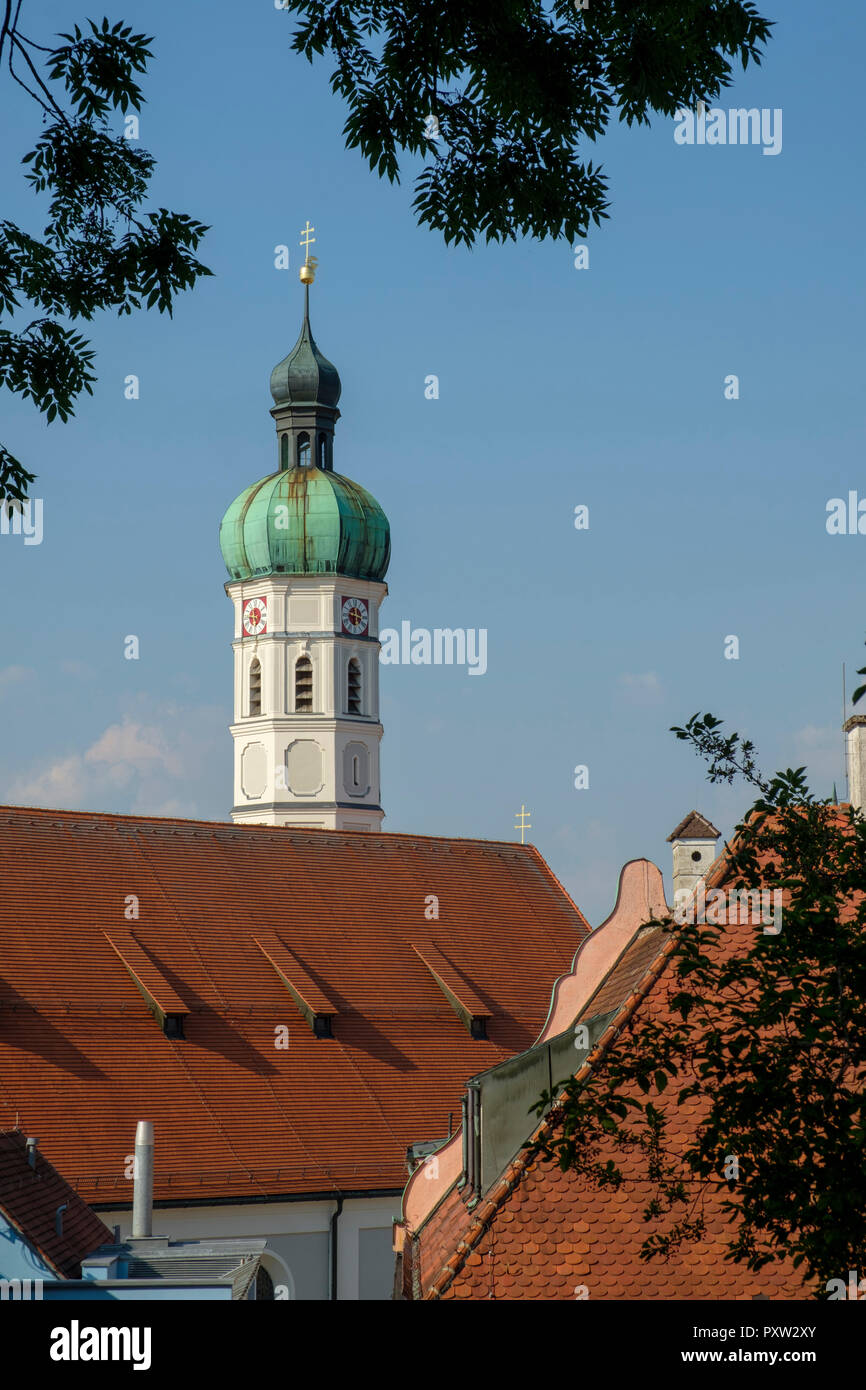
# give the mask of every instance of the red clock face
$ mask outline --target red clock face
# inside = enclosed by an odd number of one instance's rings
[[[363,599],[344,596],[341,611],[343,632],[355,636],[361,635],[367,630],[369,623],[369,615],[367,602]]]
[[[267,632],[267,606],[265,598],[249,599],[243,606],[243,625],[244,631],[247,635],[256,636],[261,635]]]

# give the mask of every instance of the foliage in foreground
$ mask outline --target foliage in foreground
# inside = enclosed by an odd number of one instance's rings
[[[401,156],[424,156],[427,164],[416,180],[414,206],[420,224],[442,232],[446,242],[503,241],[524,233],[539,238],[585,236],[589,226],[607,215],[607,182],[600,168],[579,154],[579,146],[602,135],[615,112],[627,125],[648,123],[652,112],[666,116],[716,97],[733,80],[734,64],[759,63],[773,25],[747,0],[587,0],[420,0],[283,0],[280,7],[299,16],[291,46],[311,60],[326,53],[334,62],[330,85],[349,107],[344,129],[347,148],[358,148],[374,171],[399,180]]]
[[[108,19],[56,36],[64,42],[52,49],[38,44],[20,30],[21,2],[7,5],[0,26],[0,63],[6,74],[42,109],[43,127],[36,145],[21,159],[34,192],[49,195],[48,220],[40,239],[7,219],[0,221],[0,319],[34,314],[22,327],[0,326],[0,385],[33,402],[48,421],[68,419],[82,390],[92,394],[94,354],[85,338],[63,320],[90,320],[98,310],[111,309],[126,315],[143,305],[171,314],[175,296],[210,272],[193,254],[208,228],[185,214],[162,209],[141,212],[156,161],[147,151],[109,128],[112,113],[139,112],[144,98],[135,76],[145,71],[152,40],[119,22],[110,27]],[[35,476],[0,441],[0,504],[10,509],[25,500]]]

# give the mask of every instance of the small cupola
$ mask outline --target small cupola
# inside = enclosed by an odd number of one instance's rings
[[[335,409],[341,396],[341,382],[337,369],[319,349],[312,334],[309,316],[309,286],[305,290],[305,308],[303,322],[298,340],[288,356],[273,369],[270,380],[270,387],[276,408],[317,405]]]
[[[699,880],[705,876],[716,856],[716,843],[721,833],[704,817],[693,809],[678,825],[666,839],[673,845],[673,882],[674,904],[685,894],[693,892]]]
[[[280,470],[314,466],[327,471],[333,470],[333,438],[335,425],[341,414],[337,407],[341,394],[341,383],[338,371],[319,349],[312,334],[309,309],[309,290],[315,276],[315,266],[306,261],[300,272],[304,287],[304,316],[299,336],[290,353],[272,370],[270,388],[274,403],[271,412],[277,428]]]

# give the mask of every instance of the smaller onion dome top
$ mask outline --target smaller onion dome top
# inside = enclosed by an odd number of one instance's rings
[[[390,558],[390,530],[388,520],[378,502],[364,488],[341,475],[311,466],[299,466],[269,475],[244,490],[227,509],[220,528],[220,546],[231,580],[274,574],[336,574],[376,581],[384,580]]]
[[[335,408],[341,396],[341,383],[337,369],[320,351],[312,335],[309,318],[309,288],[305,285],[305,314],[299,338],[288,356],[273,369],[270,380],[270,391],[277,406],[311,405],[315,403]]]

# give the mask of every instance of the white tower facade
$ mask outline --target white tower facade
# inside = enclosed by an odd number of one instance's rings
[[[383,732],[379,716],[379,609],[387,593],[387,585],[344,576],[271,576],[226,584],[234,609],[234,801],[232,816],[235,822],[319,828],[374,830],[381,826],[379,747]]]

